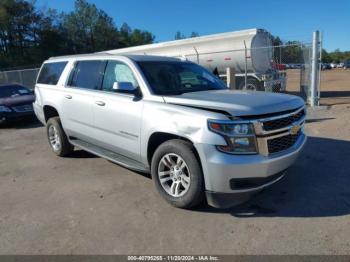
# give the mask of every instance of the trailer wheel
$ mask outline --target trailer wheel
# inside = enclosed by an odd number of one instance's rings
[[[251,79],[247,79],[247,83],[245,86],[245,82],[244,80],[240,83],[239,88],[239,89],[243,90],[254,91],[264,91],[263,87],[262,86],[260,82],[255,79],[249,78]]]

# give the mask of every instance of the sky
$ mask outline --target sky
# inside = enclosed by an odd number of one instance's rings
[[[240,30],[252,28],[264,28],[274,35],[280,36],[282,40],[298,40],[304,42],[311,42],[313,30],[321,30],[323,38],[323,47],[328,51],[333,51],[338,48],[342,51],[350,50],[350,0],[292,0],[288,1],[278,0],[252,0],[246,1],[224,0],[107,0],[88,0],[89,3],[93,3],[113,18],[117,28],[124,22],[133,28],[137,28],[150,31],[156,36],[155,42],[160,42],[174,39],[176,31],[180,31],[188,36],[193,31],[203,35]],[[74,0],[37,0],[36,5],[40,8],[54,8],[60,11],[68,12],[74,10]]]

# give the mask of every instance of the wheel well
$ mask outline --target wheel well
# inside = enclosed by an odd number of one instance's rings
[[[57,111],[54,107],[50,106],[44,106],[43,111],[44,111],[45,121],[45,122],[49,121],[47,120],[53,117],[58,116],[59,116],[59,115]]]
[[[149,139],[148,144],[147,153],[147,157],[149,165],[151,165],[152,158],[155,151],[158,147],[160,145],[165,142],[169,140],[176,139],[180,139],[186,141],[187,141],[192,144],[194,144],[189,139],[179,136],[172,134],[161,132],[155,132],[157,133],[153,133]],[[196,150],[196,148],[194,151],[199,161],[199,156]]]

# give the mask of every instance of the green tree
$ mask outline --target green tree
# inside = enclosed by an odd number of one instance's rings
[[[98,9],[94,4],[90,4],[84,0],[76,0],[75,5],[75,10],[63,16],[62,26],[67,38],[70,39],[71,43],[72,52],[77,53],[92,52],[119,47],[118,31],[111,17],[110,17],[102,10]]]
[[[191,31],[190,38],[198,37],[200,35],[198,33],[193,31],[192,33]]]
[[[139,29],[134,29],[130,35],[130,39],[129,44],[131,46],[135,46],[140,45],[153,43],[154,39],[154,37],[151,33],[147,31],[143,31]]]
[[[186,38],[184,34],[179,31],[178,30],[175,34],[175,40],[185,39]]]
[[[40,40],[39,37],[39,22],[42,16],[39,12],[36,11],[33,3],[21,0],[2,0],[0,3],[0,44],[1,66],[5,67],[10,66],[17,66],[26,62],[26,61],[30,62],[34,59],[32,55],[33,48],[37,46]]]

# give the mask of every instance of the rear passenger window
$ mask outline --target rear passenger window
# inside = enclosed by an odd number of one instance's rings
[[[48,63],[44,64],[40,72],[40,74],[38,78],[37,83],[53,85],[56,85],[67,63],[68,62],[55,62],[53,63]]]
[[[102,75],[101,73],[103,69],[104,62],[99,60],[94,60],[92,61],[78,61],[75,65],[75,67],[72,73],[69,81],[69,85],[75,87],[89,89],[99,89]]]

